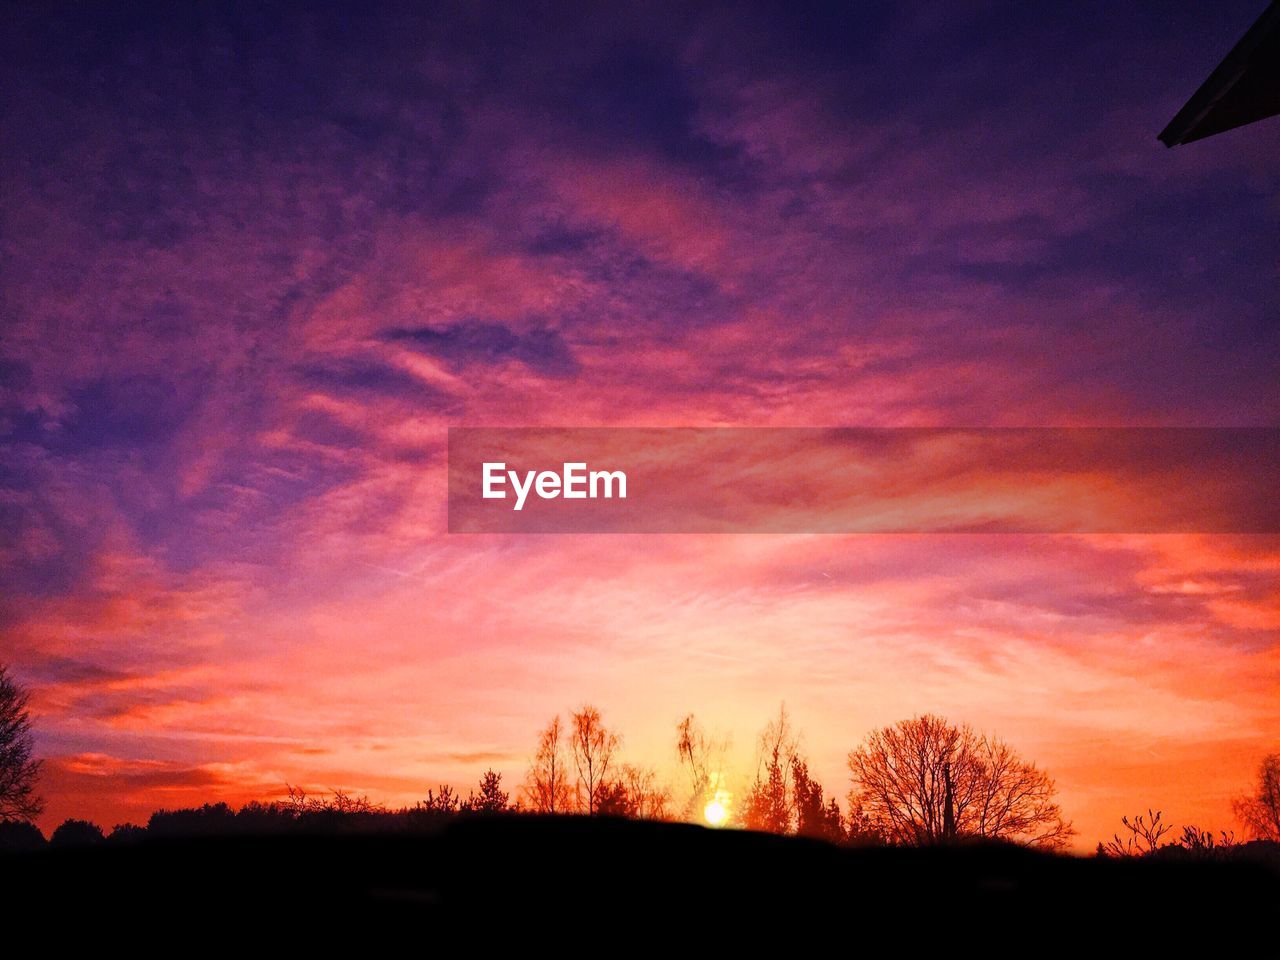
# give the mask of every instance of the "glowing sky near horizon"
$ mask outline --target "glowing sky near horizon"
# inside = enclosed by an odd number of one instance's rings
[[[823,786],[844,799],[846,754],[870,728],[929,711],[997,733],[1054,775],[1084,848],[1111,834],[1123,814],[1158,807],[1169,821],[1232,829],[1230,801],[1280,742],[1280,538],[1260,536],[449,536],[445,531],[444,436],[449,425],[695,426],[1280,425],[1280,126],[1275,119],[1170,152],[1154,136],[1261,10],[1258,2],[1204,7],[946,3],[793,13],[784,5],[558,9],[554,17],[481,12],[475,4],[372,18],[367,11],[15,5],[0,32],[0,573],[0,657],[32,691],[49,827],[74,814],[112,825],[166,806],[279,797],[286,782],[405,804],[443,781],[467,789],[489,765],[517,784],[545,720],[591,700],[622,733],[627,760],[672,768],[675,722],[688,711],[732,737],[733,776],[751,772],[753,736],[785,700]]]

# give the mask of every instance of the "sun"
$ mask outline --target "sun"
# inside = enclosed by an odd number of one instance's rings
[[[706,823],[713,827],[721,827],[725,825],[728,819],[728,811],[724,804],[717,799],[713,799],[706,806],[703,813]]]

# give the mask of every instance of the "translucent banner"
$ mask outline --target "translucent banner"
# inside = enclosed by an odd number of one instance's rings
[[[449,433],[449,530],[453,533],[1273,533],[1280,532],[1280,428],[452,428]]]

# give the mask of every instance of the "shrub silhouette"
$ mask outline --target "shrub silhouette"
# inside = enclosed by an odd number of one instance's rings
[[[1099,853],[1105,856],[1116,857],[1144,856],[1155,852],[1162,847],[1161,841],[1165,834],[1173,829],[1172,825],[1163,822],[1161,811],[1149,809],[1146,815],[1135,815],[1131,820],[1127,815],[1122,817],[1122,823],[1127,833],[1122,837],[1118,832],[1111,841],[1099,845]],[[1190,839],[1189,833],[1184,839]]]

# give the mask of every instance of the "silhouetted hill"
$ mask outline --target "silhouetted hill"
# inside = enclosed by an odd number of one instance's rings
[[[1124,946],[1212,947],[1218,955],[1237,939],[1265,929],[1265,942],[1275,947],[1273,922],[1280,902],[1280,872],[1261,863],[1086,859],[1048,855],[1008,846],[960,846],[945,849],[839,848],[806,840],[685,825],[599,819],[485,816],[442,822],[436,827],[395,833],[167,836],[0,854],[3,904],[12,917],[59,915],[76,920],[60,934],[158,936],[179,945],[264,935],[293,944],[431,944],[436,933],[455,926],[484,936],[516,932],[551,944],[588,930],[615,934],[624,942],[678,927],[733,940],[758,936],[832,934],[853,952],[884,955],[871,947],[888,936],[892,954],[916,955],[931,945],[969,943],[994,956],[1030,953],[1072,942],[1106,956]]]

